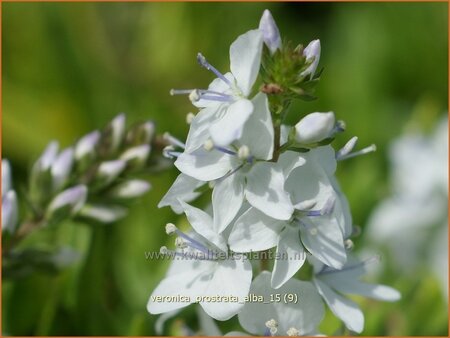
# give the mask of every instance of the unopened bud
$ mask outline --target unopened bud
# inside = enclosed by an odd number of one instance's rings
[[[295,125],[295,139],[298,143],[303,144],[309,144],[318,142],[329,137],[334,127],[335,123],[335,118],[333,112],[329,112],[325,113],[316,112],[307,115],[302,119]]]
[[[74,151],[72,148],[68,148],[60,153],[52,165],[51,170],[52,177],[53,181],[53,191],[57,191],[61,189],[67,181],[70,175],[72,169],[74,157]]]
[[[75,147],[75,154],[74,154],[76,161],[84,161],[88,159],[91,161],[95,156],[96,148],[101,136],[100,131],[96,130],[82,137],[77,143]]]
[[[320,40],[317,39],[310,42],[306,48],[304,49],[303,54],[305,57],[307,62],[311,62],[307,69],[302,72],[300,76],[305,76],[310,75],[311,79],[314,75],[316,71],[320,58],[321,49]]]
[[[8,160],[4,159],[2,161],[1,171],[2,185],[2,196],[6,196],[5,195],[8,191],[12,189],[12,177],[10,164]]]
[[[115,205],[84,205],[80,211],[78,215],[79,216],[100,222],[105,224],[112,223],[121,219],[127,215],[127,208],[121,206]]]
[[[138,197],[144,194],[151,188],[150,184],[146,181],[137,179],[132,179],[119,184],[113,188],[110,192],[110,196],[114,198],[125,199],[130,199]]]
[[[122,173],[126,166],[126,162],[122,160],[113,160],[111,161],[107,161],[103,162],[99,165],[96,173],[96,177],[97,183],[101,185],[101,186],[105,186],[111,183]]]
[[[138,146],[127,149],[120,157],[120,159],[126,162],[128,167],[134,169],[138,169],[144,166],[147,160],[150,153],[150,145],[148,144],[145,144]]]
[[[106,156],[114,154],[118,150],[122,143],[124,139],[125,131],[125,127],[126,119],[124,113],[118,115],[107,125],[102,134],[99,150],[102,156]]]
[[[61,219],[74,215],[82,208],[85,203],[87,196],[88,190],[85,185],[79,185],[74,187],[67,189],[57,195],[50,203],[48,207],[46,212],[46,216],[48,220]]]
[[[263,35],[264,42],[269,49],[272,55],[275,53],[277,49],[280,49],[282,44],[280,35],[279,30],[276,24],[270,11],[266,9],[263,13],[260,21],[259,28]]]
[[[14,190],[10,190],[4,195],[2,195],[2,232],[7,232],[11,234],[15,231],[18,219],[18,205],[17,198],[16,194]]]
[[[126,144],[129,146],[136,146],[144,144],[150,144],[155,134],[155,125],[151,120],[146,122],[137,124],[131,127],[127,133],[126,138]]]
[[[41,156],[34,164],[31,171],[30,178],[29,197],[33,203],[40,205],[47,201],[53,193],[53,180],[51,172],[51,168],[56,159],[59,146],[57,142],[53,140],[47,147]]]

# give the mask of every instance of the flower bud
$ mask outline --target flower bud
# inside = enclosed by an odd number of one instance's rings
[[[2,195],[2,232],[7,232],[11,234],[15,231],[18,219],[18,206],[17,197],[15,191],[10,190],[4,195]]]
[[[321,49],[320,40],[317,39],[310,42],[306,48],[304,49],[303,54],[305,57],[307,62],[311,62],[307,69],[302,72],[300,76],[305,76],[310,75],[311,79],[314,75],[316,71],[320,58]]]
[[[110,196],[114,198],[125,199],[130,199],[138,197],[142,195],[148,191],[152,187],[148,182],[143,180],[133,179],[134,180],[129,180],[119,184],[113,188],[110,192]]]
[[[144,166],[147,160],[150,153],[150,145],[148,144],[144,144],[142,145],[133,147],[126,150],[120,157],[120,159],[126,162],[128,167],[134,169],[138,169]]]
[[[117,152],[122,143],[124,139],[125,133],[125,125],[126,121],[125,114],[122,113],[116,116],[105,128],[102,134],[100,142],[99,151],[102,156],[108,156],[112,155]]]
[[[87,187],[84,185],[79,185],[67,189],[57,195],[50,203],[48,207],[46,212],[46,216],[47,220],[60,220],[73,215],[77,213],[83,206],[86,200],[88,191]]]
[[[146,122],[137,124],[130,128],[126,136],[126,144],[129,146],[135,146],[145,144],[149,144],[152,140],[155,134],[155,125],[151,120]]]
[[[295,139],[297,143],[304,144],[309,144],[318,142],[329,137],[334,127],[335,123],[335,118],[333,112],[322,113],[318,112],[315,112],[307,115],[298,122],[295,126]]]
[[[122,173],[126,166],[126,162],[122,160],[114,160],[108,161],[103,162],[98,166],[95,179],[95,187],[104,187],[116,180],[118,176]]]
[[[8,191],[12,189],[12,177],[10,164],[8,160],[4,159],[2,161],[1,173],[2,179],[2,196],[6,196],[5,195]]]
[[[263,39],[266,45],[270,49],[271,55],[275,53],[277,49],[280,49],[282,44],[280,35],[279,30],[269,10],[266,9],[263,13],[260,21],[259,28],[263,35]]]
[[[72,148],[68,148],[60,153],[52,165],[51,169],[51,173],[53,181],[53,191],[57,191],[61,189],[68,179],[72,169],[73,163],[74,152]]]
[[[51,172],[51,168],[57,157],[58,149],[59,147],[57,142],[54,141],[49,144],[40,157],[34,164],[31,171],[30,178],[29,196],[33,203],[41,204],[49,199],[53,192],[53,180]]]
[[[78,216],[96,221],[102,223],[109,224],[107,223],[112,223],[121,219],[127,215],[128,209],[124,207],[116,205],[97,205],[85,204],[78,214]]]
[[[101,136],[100,132],[96,130],[82,137],[77,143],[75,147],[75,154],[74,154],[76,161],[85,161],[89,158],[89,162],[95,158],[96,148]]]

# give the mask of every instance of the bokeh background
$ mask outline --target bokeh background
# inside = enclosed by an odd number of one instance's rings
[[[336,173],[350,201],[355,223],[364,228],[374,207],[391,192],[389,182],[390,166],[386,155],[389,143],[409,128],[421,129],[426,134],[447,110],[448,94],[447,80],[448,68],[447,3],[60,3],[2,3],[2,157],[8,157],[12,163],[15,187],[25,186],[27,171],[49,141],[55,139],[65,148],[86,132],[99,128],[119,112],[126,112],[129,123],[153,118],[160,133],[168,131],[184,140],[187,133],[185,115],[193,109],[186,97],[170,97],[169,88],[207,87],[213,76],[197,65],[195,57],[200,50],[218,69],[228,70],[228,46],[240,34],[257,26],[263,9],[270,8],[284,37],[298,43],[306,43],[315,38],[321,38],[322,54],[320,63],[325,69],[317,90],[318,100],[313,102],[296,102],[289,117],[293,121],[307,112],[334,110],[338,118],[346,121],[347,131],[336,143],[343,144],[350,136],[359,135],[360,147],[376,142],[379,151],[371,155],[342,163]],[[158,251],[161,245],[170,244],[164,230],[166,222],[177,222],[179,217],[168,208],[159,209],[155,206],[177,176],[176,168],[149,178],[154,189],[133,206],[131,213],[125,220],[109,226],[93,227],[67,222],[56,228],[35,235],[23,245],[46,247],[71,246],[82,254],[77,262],[57,274],[36,273],[22,279],[2,281],[2,329],[4,334],[19,335],[153,335],[156,318],[147,313],[145,307],[148,297],[165,273],[167,262],[145,260],[144,251]],[[425,262],[418,261],[414,271],[407,274],[384,258],[375,280],[398,288],[404,297],[397,303],[387,303],[358,299],[366,315],[365,335],[448,335],[447,296]],[[165,334],[177,334],[186,325],[195,330],[199,328],[192,305],[166,324]],[[330,335],[342,326],[329,312],[321,330]],[[355,251],[367,248],[371,238],[362,237],[355,239]],[[220,324],[224,332],[236,327],[232,324]]]

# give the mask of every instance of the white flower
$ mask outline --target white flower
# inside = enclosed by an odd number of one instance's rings
[[[376,260],[376,257],[365,261],[359,261],[355,259],[349,259],[342,269],[338,270],[328,267],[313,259],[310,260],[314,267],[314,276],[313,281],[319,293],[323,298],[333,313],[335,315],[342,320],[348,329],[357,333],[361,333],[364,326],[364,316],[357,304],[342,295],[347,294],[359,295],[370,298],[386,301],[395,301],[400,299],[400,293],[396,290],[388,286],[376,284],[371,284],[360,281],[361,276],[365,274],[368,265]]]
[[[304,247],[313,255],[324,263],[337,268],[342,267],[346,260],[346,256],[343,233],[347,225],[341,223],[349,220],[344,215],[342,204],[336,204],[340,199],[329,179],[334,172],[336,164],[332,147],[321,147],[304,154],[301,157],[305,163],[293,169],[286,180],[285,187],[289,193],[296,210],[292,218],[282,221],[273,218],[254,208],[250,208],[237,219],[230,233],[229,243],[232,250],[238,252],[261,251],[277,246],[277,251],[275,263],[272,275],[272,287],[277,288],[281,286],[299,270],[305,261],[306,255]],[[291,159],[300,156],[296,153],[286,152],[280,158],[280,163],[290,163]],[[290,168],[286,164],[284,168]]]
[[[263,39],[260,30],[252,30],[236,38],[230,48],[230,66],[231,72],[224,75],[206,61],[203,55],[199,54],[197,58],[200,64],[214,73],[217,77],[210,85],[207,90],[172,90],[172,94],[184,94],[189,93],[191,99],[196,106],[204,108],[191,122],[190,130],[186,146],[187,151],[194,150],[203,144],[210,137],[216,145],[224,147],[241,137],[243,126],[253,112],[254,107],[251,101],[247,99],[259,72]]]
[[[1,167],[2,182],[2,232],[5,231],[11,233],[15,231],[18,219],[18,204],[16,192],[12,188],[12,179],[11,168],[8,160],[2,158],[2,169]]]
[[[333,112],[322,113],[318,112],[314,112],[307,115],[300,120],[295,126],[295,139],[298,143],[305,144],[309,144],[319,142],[331,136],[333,130],[335,125],[335,117]]]
[[[324,308],[323,303],[313,284],[309,282],[300,281],[295,279],[291,279],[279,289],[273,289],[270,284],[270,273],[266,271],[262,271],[253,281],[250,290],[250,295],[263,296],[266,303],[256,302],[247,302],[238,316],[241,326],[250,333],[260,336],[267,335],[277,335],[284,336],[295,333],[298,335],[313,335],[324,316]],[[283,298],[287,295],[293,295],[299,300],[290,302]],[[269,302],[276,294],[281,295],[280,301]]]
[[[272,15],[270,11],[266,9],[264,11],[260,21],[259,28],[262,32],[264,42],[270,50],[271,54],[275,53],[277,49],[280,49],[282,44],[280,35],[279,30]]]
[[[181,172],[200,181],[216,181],[212,198],[214,213],[214,225],[217,232],[221,233],[233,219],[239,210],[245,197],[250,204],[277,219],[289,219],[293,211],[293,207],[286,192],[283,188],[285,178],[281,167],[272,162],[264,162],[272,158],[274,133],[266,95],[261,93],[254,98],[255,111],[244,126],[243,136],[236,142],[234,146],[229,148],[214,146],[212,150],[207,150],[202,147],[190,153],[186,151],[177,157],[175,164]],[[246,158],[241,158],[244,153],[250,155]]]
[[[310,42],[306,48],[304,50],[303,54],[305,57],[307,62],[311,62],[311,63],[308,68],[301,73],[301,76],[305,76],[310,75],[311,79],[314,75],[316,71],[320,58],[321,49],[320,40],[317,39]]]
[[[147,310],[153,314],[163,313],[181,308],[195,302],[199,303],[209,316],[219,320],[226,320],[237,314],[242,307],[244,298],[248,293],[250,287],[252,275],[251,264],[244,258],[229,257],[225,239],[221,235],[214,231],[212,217],[206,213],[181,201],[180,202],[183,207],[189,222],[194,230],[191,234],[186,234],[177,229],[174,225],[170,224],[166,227],[167,232],[175,234],[182,238],[188,248],[183,251],[170,252],[174,259],[166,276],[152,293],[147,305]],[[170,297],[175,297],[179,295],[186,297],[183,301],[171,301]],[[225,297],[237,297],[233,301]],[[208,299],[208,297],[216,297],[216,300]]]
[[[74,154],[74,150],[71,148],[67,148],[58,155],[55,159],[51,166],[51,172],[53,183],[53,191],[57,191],[61,189],[67,181],[71,172],[73,164]]]

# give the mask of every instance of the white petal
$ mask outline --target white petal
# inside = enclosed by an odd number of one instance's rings
[[[307,61],[313,60],[309,67],[300,74],[303,76],[310,75],[311,79],[314,75],[318,65],[320,58],[321,49],[320,40],[317,39],[310,42],[307,47],[305,47],[303,55],[305,56]]]
[[[262,33],[258,30],[251,30],[237,38],[232,44],[230,48],[230,68],[232,73],[236,79],[237,84],[239,88],[243,93],[244,96],[248,96],[259,72],[263,40]]]
[[[269,110],[267,96],[262,93],[258,93],[252,100],[254,108],[253,112],[245,124],[243,133],[240,139],[240,143],[249,147],[251,155],[258,159],[269,160],[272,158],[274,143],[274,131],[271,114]]]
[[[343,293],[359,295],[366,297],[384,301],[395,301],[400,300],[401,296],[399,292],[391,287],[379,284],[371,284],[363,282],[355,278],[355,276],[351,274],[345,274],[345,272],[340,273],[339,272],[335,273],[325,274],[319,278],[338,291]]]
[[[301,243],[298,229],[294,229],[289,227],[281,233],[278,243],[274,267],[272,272],[271,285],[273,288],[277,289],[286,283],[303,265],[306,259],[306,253]]]
[[[6,196],[5,195],[8,191],[12,189],[12,177],[10,164],[8,160],[4,159],[2,161],[1,171],[2,181],[2,196]]]
[[[241,99],[231,104],[224,113],[222,118],[213,123],[209,129],[209,132],[214,144],[222,147],[226,147],[234,141],[240,138],[242,135],[244,125],[252,113],[254,109],[252,102],[245,99]]]
[[[235,217],[240,209],[244,198],[244,176],[237,172],[218,182],[214,187],[212,195],[212,201],[214,217],[214,228],[217,234],[223,232],[225,229]]]
[[[315,203],[314,209],[321,209],[328,201],[334,195],[334,191],[328,176],[322,166],[316,161],[314,157],[309,154],[301,156],[306,159],[306,163],[292,170],[285,184],[285,188],[290,194],[294,203],[298,204],[305,201],[314,201]]]
[[[327,285],[316,278],[314,278],[314,282],[316,286],[318,291],[322,296],[329,307],[334,314],[343,321],[348,329],[357,333],[361,333],[363,329],[364,325],[364,318],[363,314],[357,305],[357,304],[333,291]]]
[[[334,175],[336,170],[337,164],[335,152],[334,148],[329,145],[315,148],[312,152],[307,153],[314,157],[315,161],[320,164],[323,169],[324,169],[328,176]]]
[[[200,235],[217,246],[219,249],[226,251],[227,249],[226,243],[224,239],[214,230],[213,225],[213,220],[211,216],[202,210],[194,207],[182,201],[179,202],[183,208],[187,218],[189,222],[195,231]]]
[[[2,231],[6,231],[12,234],[15,230],[17,224],[18,218],[18,204],[16,192],[13,190],[9,190],[2,198],[2,211],[1,215],[2,219]]]
[[[174,164],[181,172],[185,174],[201,181],[211,181],[220,178],[224,176],[233,169],[233,160],[235,160],[232,156],[215,150],[207,151],[202,148],[200,148],[190,154],[185,152],[178,157]]]
[[[201,186],[206,183],[181,173],[176,179],[172,186],[171,186],[158,205],[159,208],[166,206],[170,206],[175,213],[180,214],[184,211],[183,210],[179,202],[180,199],[185,202],[189,202],[197,198],[202,193],[194,191]]]
[[[282,299],[278,302],[267,303],[253,302],[246,303],[239,316],[239,321],[243,328],[252,333],[259,336],[263,335],[266,329],[265,324],[267,321],[273,319],[278,322],[278,330],[277,334],[284,336],[289,328],[294,327],[299,330],[302,335],[306,335],[314,330],[321,321],[324,315],[324,307],[320,297],[312,283],[291,279],[279,289],[274,289],[270,287],[270,272],[264,271],[254,279],[250,290],[250,294],[264,296],[264,299],[269,302],[272,296],[279,293],[283,299],[284,295],[294,294],[298,296],[298,302],[289,302]]]
[[[210,137],[209,129],[212,123],[214,123],[221,113],[226,107],[222,105],[223,106],[219,106],[209,107],[203,109],[196,115],[191,123],[185,146],[185,151],[189,153],[203,146],[203,145]]]
[[[325,216],[318,216],[316,217],[304,218],[300,221],[303,223],[300,227],[301,237],[303,244],[309,252],[323,263],[334,268],[338,269],[342,268],[345,263],[347,258],[343,239],[341,231],[336,219]]]
[[[267,215],[274,218],[282,220],[289,220],[294,210],[294,208],[290,200],[289,194],[284,189],[285,178],[281,168],[272,163],[261,163],[261,162],[254,165],[250,172],[247,175],[247,179],[246,196],[249,203],[256,208],[257,208]]]
[[[278,242],[278,236],[286,222],[277,220],[276,220],[267,216],[257,209],[251,207],[243,214],[238,218],[233,227],[228,240],[231,250],[239,252],[262,251],[276,246]]]
[[[231,296],[238,297],[238,302],[228,301],[219,302],[215,301],[208,301],[200,302],[200,304],[208,315],[218,320],[227,320],[238,313],[243,306],[244,299],[248,294],[250,287],[252,276],[252,268],[250,262],[247,260],[235,260],[229,259],[218,263],[213,276],[206,289],[204,290],[203,295],[208,296]]]
[[[333,213],[337,220],[341,229],[344,239],[349,238],[353,230],[353,222],[349,203],[346,197],[342,192],[340,188],[339,183],[334,176],[329,179],[335,191],[337,197],[334,208]]]
[[[201,334],[207,336],[222,336],[222,334],[218,326],[212,318],[208,315],[207,315],[200,305],[197,308],[197,316],[199,320],[199,325],[201,330]]]
[[[167,312],[187,306],[191,303],[195,302],[195,298],[199,295],[203,294],[210,280],[216,264],[208,261],[191,261],[185,260],[182,262],[191,267],[181,273],[169,275],[161,281],[151,295],[147,304],[147,311],[152,314],[158,314]],[[176,297],[178,296],[186,297],[186,301],[182,301],[182,299],[158,299],[158,297]]]
[[[292,151],[287,151],[283,153],[282,153],[279,158],[277,163],[283,168],[283,172],[285,176],[285,177],[289,177],[290,173],[295,169],[300,166],[305,165],[306,161],[302,154]]]

